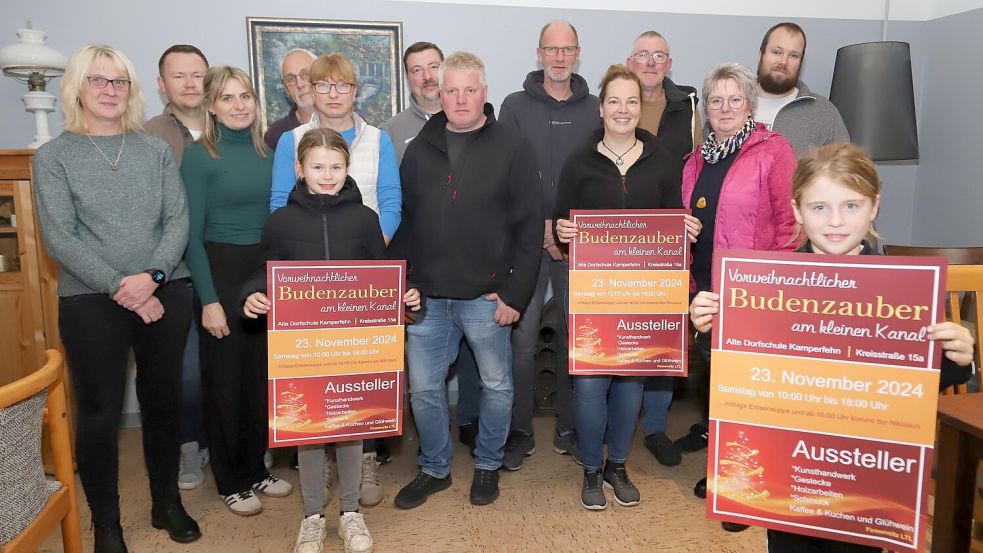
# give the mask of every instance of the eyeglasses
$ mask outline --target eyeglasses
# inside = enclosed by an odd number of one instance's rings
[[[102,89],[106,88],[107,84],[112,83],[113,88],[117,90],[128,90],[131,84],[131,80],[121,79],[110,79],[100,76],[87,76],[86,79],[90,86],[95,89]]]
[[[566,46],[562,47],[548,46],[546,47],[539,47],[543,54],[550,57],[556,56],[561,50],[565,56],[571,56],[577,53],[579,46]]]
[[[631,57],[636,62],[640,64],[646,64],[650,58],[656,64],[664,64],[668,62],[669,58],[669,54],[666,52],[657,51],[653,52],[643,51],[632,53]]]
[[[310,83],[310,77],[308,71],[302,71],[297,74],[291,74],[285,75],[283,79],[285,84],[290,87],[295,86],[298,79]]]
[[[728,98],[713,97],[707,98],[707,109],[716,111],[722,109],[725,100],[731,109],[737,110],[743,107],[747,99],[743,96],[732,96]]]
[[[351,93],[355,85],[351,83],[340,82],[338,83],[331,83],[323,81],[313,83],[312,87],[315,92],[321,94],[326,94],[330,93],[331,88],[334,87],[338,94],[347,94]]]

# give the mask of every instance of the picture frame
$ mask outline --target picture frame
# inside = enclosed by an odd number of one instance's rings
[[[370,125],[380,127],[405,106],[401,56],[402,48],[402,22],[383,22],[246,17],[250,69],[266,127],[288,114],[292,105],[282,81],[281,63],[287,52],[295,48],[305,48],[316,54],[341,53],[351,60],[358,76],[358,88],[355,109]]]

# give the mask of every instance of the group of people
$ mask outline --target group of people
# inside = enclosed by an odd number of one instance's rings
[[[849,139],[837,110],[798,79],[806,47],[805,31],[792,22],[769,28],[761,43],[757,74],[738,64],[723,64],[709,71],[700,91],[669,80],[672,59],[666,37],[651,30],[637,37],[624,63],[609,67],[595,97],[586,79],[573,72],[581,51],[575,27],[562,20],[543,26],[535,53],[543,68],[528,74],[522,89],[506,97],[496,119],[481,59],[464,51],[445,56],[433,42],[413,43],[401,58],[412,94],[410,106],[377,129],[354,111],[359,79],[350,60],[339,54],[292,50],[282,60],[282,82],[294,107],[265,132],[250,76],[233,66],[210,67],[202,51],[190,45],[173,45],[160,57],[158,87],[169,101],[162,114],[143,124],[143,94],[129,58],[111,46],[85,45],[72,56],[61,85],[66,131],[36,152],[36,200],[46,248],[61,265],[59,322],[78,401],[77,457],[98,553],[126,551],[119,512],[117,433],[129,349],[135,352],[145,457],[152,498],[152,524],[182,544],[200,538],[200,527],[184,509],[178,490],[200,486],[209,461],[218,492],[232,513],[248,516],[262,511],[260,496],[287,497],[294,487],[269,473],[265,316],[269,309],[264,268],[268,260],[406,259],[411,280],[403,300],[415,320],[405,328],[410,401],[420,443],[417,476],[395,494],[394,506],[411,510],[451,485],[452,439],[446,381],[455,360],[459,377],[458,432],[475,459],[469,502],[487,506],[499,497],[499,469],[519,470],[536,449],[533,428],[536,343],[547,289],[560,299],[567,295],[567,244],[576,234],[571,209],[689,208],[685,227],[692,244],[691,316],[697,331],[707,333],[719,299],[710,292],[711,261],[715,247],[871,255],[867,242],[880,196],[874,164]],[[665,466],[679,465],[683,453],[707,447],[706,418],[675,441],[665,433],[674,380],[668,377],[569,376],[559,371],[554,449],[584,465],[581,504],[590,511],[607,508],[606,487],[621,506],[637,505],[642,498],[624,466],[640,414],[646,447]],[[339,479],[339,534],[348,552],[371,552],[374,543],[358,507],[376,506],[385,496],[376,471],[388,455],[382,445],[366,440],[297,448],[304,513],[294,551],[319,553],[325,540],[327,491]],[[945,323],[927,329],[946,351],[949,381],[961,379],[972,354],[972,340],[963,328]],[[826,541],[769,531],[769,552],[826,551]],[[868,550],[840,543],[838,551]],[[705,478],[693,491],[705,496]]]

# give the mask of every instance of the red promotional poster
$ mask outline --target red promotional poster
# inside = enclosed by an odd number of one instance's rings
[[[933,258],[893,258],[722,250],[715,252],[713,288],[720,294],[720,309],[713,324],[707,517],[899,551],[925,551],[926,508],[932,461],[941,354],[938,345],[926,338],[925,327],[944,320],[945,260]]]
[[[687,376],[687,347],[690,245],[686,231],[684,215],[690,214],[688,210],[606,210],[584,211],[572,210],[571,217],[578,228],[577,237],[570,242],[569,333],[569,373],[577,375]]]
[[[268,316],[269,374],[269,445],[274,447],[323,443],[398,435],[402,433],[403,363],[404,341],[403,322],[406,269],[404,261],[278,261],[267,263],[268,293],[272,306]]]

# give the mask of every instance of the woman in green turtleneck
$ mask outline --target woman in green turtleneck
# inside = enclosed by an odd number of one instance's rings
[[[190,217],[190,236],[186,256],[200,308],[199,328],[202,378],[212,469],[219,493],[234,514],[255,515],[263,508],[254,491],[281,498],[291,492],[291,485],[270,475],[263,463],[267,433],[267,388],[265,323],[243,318],[239,312],[239,295],[247,277],[253,273],[259,261],[259,242],[268,211],[272,178],[272,160],[263,142],[254,89],[248,76],[241,69],[225,66],[210,69],[205,79],[205,106],[209,116],[201,139],[186,149],[180,171],[187,191]]]

